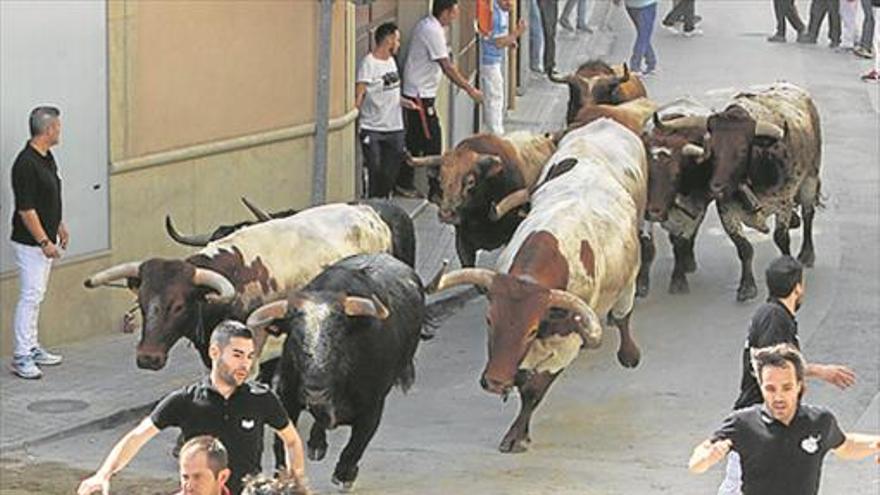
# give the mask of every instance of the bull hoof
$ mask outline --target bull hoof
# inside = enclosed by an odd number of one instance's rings
[[[499,451],[503,453],[523,453],[527,451],[530,440],[529,438],[517,438],[511,435],[508,435],[502,440],[499,446]]]
[[[694,257],[687,257],[683,262],[683,266],[684,272],[689,274],[696,272],[697,268],[697,264]]]
[[[620,349],[617,353],[617,358],[619,362],[623,367],[628,368],[633,368],[637,367],[640,361],[640,350],[636,347],[626,349]]]
[[[790,217],[788,228],[790,230],[794,230],[800,228],[801,224],[801,220],[799,215],[797,213],[793,212],[792,211],[791,219]]]
[[[757,288],[754,283],[750,285],[740,286],[737,292],[737,296],[736,298],[738,302],[743,302],[751,300],[757,296]]]
[[[354,466],[353,468],[347,469],[337,466],[337,467],[331,478],[331,482],[335,485],[339,487],[342,492],[349,492],[353,490],[356,477],[358,473],[358,467]]]
[[[637,281],[636,293],[636,297],[640,298],[644,298],[648,296],[650,287],[648,282]]]
[[[688,294],[690,291],[688,282],[686,278],[682,277],[680,278],[675,278],[671,279],[668,292],[671,294]]]
[[[809,251],[802,251],[798,256],[798,261],[804,266],[810,268],[814,267],[815,259],[815,253],[811,250]]]
[[[313,445],[309,443],[307,446],[307,455],[310,460],[315,461],[320,461],[326,456],[327,448],[327,444],[319,445]]]

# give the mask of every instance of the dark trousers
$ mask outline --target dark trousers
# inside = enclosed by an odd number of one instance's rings
[[[864,14],[864,17],[861,34],[861,40],[859,44],[864,50],[872,50],[873,45],[874,23],[879,21],[874,18],[872,7],[872,0],[861,0],[862,10]]]
[[[818,33],[826,14],[828,15],[829,25],[828,35],[830,40],[836,44],[840,42],[841,32],[841,23],[839,11],[839,0],[813,0],[811,4],[808,34],[814,40],[818,37]]]
[[[786,19],[798,33],[804,32],[805,26],[798,13],[794,0],[773,0],[775,17],[777,23],[776,34],[784,36],[786,31]]]
[[[404,156],[405,134],[403,130],[386,132],[369,130],[361,130],[360,137],[364,161],[364,165],[368,171],[368,197],[389,197],[399,173]]]
[[[434,98],[424,98],[421,100],[424,108],[427,127],[430,136],[426,135],[420,112],[416,110],[404,109],[404,123],[406,130],[406,148],[413,157],[418,157],[442,154],[442,130],[434,106]],[[397,178],[397,185],[406,189],[415,189],[414,182],[414,176],[412,167],[406,166],[401,168]],[[411,97],[407,98],[416,99]]]
[[[558,0],[537,0],[540,13],[544,39],[543,63],[545,72],[549,74],[556,66],[556,35],[558,15]]]
[[[676,0],[674,7],[666,16],[662,22],[665,25],[670,26],[680,20],[684,22],[684,31],[692,31],[694,28],[695,4],[695,0]]]

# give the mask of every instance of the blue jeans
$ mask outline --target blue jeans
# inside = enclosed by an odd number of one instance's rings
[[[564,6],[560,21],[568,22],[571,11],[577,6],[577,20],[576,27],[584,31],[587,27],[587,11],[588,9],[587,0],[567,0]]]
[[[529,30],[529,65],[532,70],[538,72],[543,72],[542,60],[543,50],[543,31],[541,25],[540,11],[538,10],[537,0],[530,0],[528,32]]]
[[[630,69],[636,71],[642,72],[642,59],[646,64],[646,71],[650,72],[655,69],[657,62],[655,53],[651,44],[651,40],[657,11],[657,3],[641,8],[633,8],[627,7],[627,12],[636,28],[637,34],[633,48],[633,52],[630,61]]]

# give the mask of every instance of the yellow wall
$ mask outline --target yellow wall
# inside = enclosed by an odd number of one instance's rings
[[[199,232],[249,217],[237,198],[245,195],[270,210],[309,205],[313,156],[313,126],[319,3],[262,1],[239,2],[118,0],[108,2],[111,251],[82,260],[70,260],[54,268],[40,318],[40,341],[48,346],[115,331],[122,312],[130,306],[133,296],[119,289],[84,290],[81,282],[92,273],[120,262],[156,257],[184,256],[192,250],[172,244],[163,230],[164,215],[171,212],[180,231]],[[335,2],[333,18],[327,201],[347,200],[354,197],[353,45],[354,37],[353,7],[347,2]],[[7,276],[0,280],[0,308],[4,354],[10,350],[12,314],[17,297],[17,277]]]

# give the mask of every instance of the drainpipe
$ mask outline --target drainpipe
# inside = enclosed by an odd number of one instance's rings
[[[320,4],[319,35],[318,44],[318,65],[315,119],[314,160],[312,179],[311,204],[318,205],[326,202],[328,130],[329,111],[330,73],[331,28],[333,0],[318,0]]]

